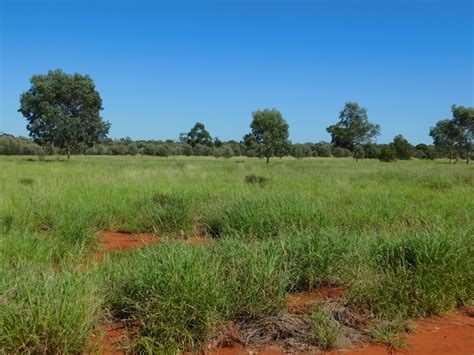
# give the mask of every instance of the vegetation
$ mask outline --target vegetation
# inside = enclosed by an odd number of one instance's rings
[[[431,128],[430,135],[433,139],[435,145],[439,150],[449,154],[450,162],[451,163],[456,152],[466,157],[466,164],[469,162],[473,149],[472,141],[474,140],[474,108],[465,108],[467,107],[453,105],[452,107],[453,119],[446,119],[437,122],[436,126]]]
[[[367,110],[354,102],[347,102],[339,115],[339,121],[334,125],[332,125],[327,128],[327,132],[331,134],[333,145],[354,151],[354,158],[357,160],[361,158],[362,150],[358,147],[362,144],[370,143],[373,138],[380,134],[380,129],[379,125],[368,122]]]
[[[286,156],[289,148],[289,143],[288,139],[289,135],[288,129],[289,127],[279,111],[275,109],[267,109],[263,110],[260,110],[253,113],[253,120],[250,126],[252,130],[251,134],[248,138],[253,140],[255,142],[257,154],[266,158],[266,162],[269,163],[269,159],[275,155],[281,157]]]
[[[30,132],[30,136],[40,145],[54,145],[65,149],[68,160],[72,151],[81,145],[91,145],[106,137],[110,127],[110,123],[102,121],[100,114],[102,107],[102,101],[91,78],[79,74],[69,75],[59,70],[49,71],[47,75],[34,75],[31,80],[31,88],[21,95],[19,112],[28,120],[27,128]]]
[[[195,148],[198,144],[206,146],[212,146],[213,144],[212,138],[210,134],[206,129],[204,124],[197,122],[193,127],[188,133],[182,135],[180,139],[183,142],[185,142]]]
[[[371,316],[371,337],[391,343],[407,319],[441,313],[473,301],[474,227],[472,222],[474,175],[473,166],[453,165],[446,169],[448,160],[399,160],[396,165],[370,160],[355,165],[347,158],[276,159],[270,166],[254,158],[221,159],[192,157],[77,157],[68,163],[47,156],[43,161],[3,156],[0,160],[0,335],[0,352],[77,353],[91,351],[93,335],[106,321],[124,321],[132,330],[126,344],[130,350],[148,353],[199,349],[229,320],[236,322],[280,317],[288,295],[326,285],[347,286],[346,305]],[[97,232],[104,230],[143,232],[155,231],[163,242],[124,253],[108,253],[100,263],[90,260],[97,247]],[[322,348],[335,346],[341,333],[340,319],[323,306],[316,306],[304,321],[310,328],[308,341]],[[213,239],[208,243],[196,245],[183,243],[182,239],[196,233],[197,225],[201,234]]]

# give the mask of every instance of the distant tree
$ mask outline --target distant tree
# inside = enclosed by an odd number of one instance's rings
[[[433,142],[436,148],[440,151],[448,154],[450,162],[451,164],[455,156],[456,152],[460,147],[464,140],[464,135],[463,130],[457,122],[453,119],[445,119],[437,122],[435,127],[431,127],[429,135],[433,138]]]
[[[245,155],[250,156],[257,156],[257,151],[258,145],[257,141],[255,137],[252,133],[249,133],[244,136],[242,141],[245,153]]]
[[[218,137],[215,137],[213,141],[214,146],[217,148],[218,148],[222,147],[223,143]]]
[[[380,149],[376,144],[372,143],[368,143],[363,145],[362,146],[364,150],[365,158],[371,159],[375,159],[378,158],[380,153]]]
[[[196,145],[193,149],[193,155],[198,156],[208,156],[212,154],[212,149],[210,146],[202,144],[196,144]]]
[[[225,145],[231,147],[231,148],[233,152],[233,156],[240,156],[242,151],[240,143],[234,140],[227,141]]]
[[[409,142],[401,135],[398,135],[394,137],[394,139],[392,145],[395,150],[396,155],[398,159],[403,160],[410,160],[413,152],[413,148]]]
[[[27,127],[33,140],[40,145],[53,145],[60,148],[65,149],[68,161],[72,151],[83,145],[90,146],[106,137],[110,128],[110,123],[102,120],[100,113],[102,109],[102,101],[93,81],[88,75],[75,74],[71,75],[65,73],[61,70],[54,70],[45,75],[34,75],[31,79],[31,88],[20,96],[20,107],[18,111],[27,119],[28,123]]]
[[[188,144],[186,143],[182,145],[182,148],[181,153],[186,156],[190,156],[193,155],[193,148]]]
[[[386,145],[384,145],[381,149],[379,157],[379,160],[385,162],[392,162],[396,160],[397,156],[396,157],[396,152],[393,146],[394,145],[388,144]]]
[[[250,126],[251,128],[251,136],[246,135],[243,139],[249,142],[255,141],[257,145],[257,153],[258,155],[266,158],[267,164],[273,155],[282,156],[288,152],[290,144],[288,140],[289,134],[288,129],[289,127],[279,111],[275,109],[266,109],[264,110],[260,110],[253,113],[253,120]]]
[[[156,155],[162,157],[167,157],[169,156],[171,152],[169,147],[167,145],[163,144],[159,145],[158,145],[156,149]]]
[[[213,141],[211,135],[206,129],[204,124],[197,122],[189,132],[185,135],[181,134],[180,139],[191,145],[193,148],[197,145],[203,145],[209,147],[213,146]]]
[[[300,159],[301,159],[305,156],[304,153],[303,147],[299,144],[294,144],[292,148],[292,154],[295,158]]]
[[[466,156],[466,164],[468,164],[472,153],[473,142],[474,138],[474,107],[468,107],[452,105],[453,119],[456,125],[461,129],[462,133],[458,142],[459,146],[464,152]]]
[[[340,147],[335,147],[332,152],[332,155],[337,158],[349,157],[353,155],[352,154],[348,149]]]
[[[339,115],[339,121],[335,124],[328,127],[327,132],[331,134],[332,140],[331,142],[334,146],[348,149],[354,152],[354,148],[359,145],[368,143],[380,133],[380,129],[379,125],[368,122],[367,109],[360,107],[356,102],[347,102],[344,108]],[[357,152],[356,150],[354,157],[358,160]]]
[[[221,149],[221,156],[226,159],[228,159],[234,156],[234,152],[230,145],[224,145]]]
[[[364,145],[358,144],[354,146],[353,151],[353,157],[357,162],[359,159],[363,159],[365,156],[365,152],[363,146]]]
[[[316,144],[316,148],[317,156],[322,157],[331,157],[332,155],[332,148],[330,144],[328,143],[323,142]]]

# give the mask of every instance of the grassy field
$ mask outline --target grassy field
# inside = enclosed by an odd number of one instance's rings
[[[442,161],[402,161],[390,164],[367,160],[356,163],[349,159],[273,159],[269,165],[257,159],[239,158],[220,160],[213,158],[158,158],[138,157],[74,157],[69,162],[49,157],[44,161],[23,157],[0,157],[0,352],[69,353],[91,351],[91,336],[105,319],[128,320],[139,328],[129,345],[132,351],[156,352],[199,349],[226,320],[248,319],[280,314],[288,295],[323,285],[348,287],[347,304],[372,317],[371,328],[366,331],[379,341],[387,338],[406,319],[442,313],[473,301],[474,291],[474,167]],[[138,233],[151,232],[163,239],[162,243],[124,253],[108,254],[101,263],[87,263],[97,246],[97,232],[110,230]],[[307,317],[307,323],[313,330],[313,341],[324,348],[339,331],[320,308]],[[178,242],[177,238],[204,232],[215,240],[211,245],[192,245]],[[251,174],[268,180],[252,184]]]

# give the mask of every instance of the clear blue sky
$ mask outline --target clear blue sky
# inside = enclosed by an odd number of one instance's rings
[[[27,135],[26,122],[17,111],[20,92],[28,89],[30,76],[57,68],[70,72],[87,73],[93,78],[103,100],[103,117],[112,123],[110,136],[114,138],[129,136],[135,139],[176,139],[180,132],[187,131],[197,121],[203,122],[214,137],[239,140],[249,129],[252,110],[277,107],[290,125],[290,138],[295,142],[331,140],[324,128],[336,121],[345,101],[355,100],[368,109],[369,119],[381,125],[382,133],[377,142],[388,142],[397,134],[402,134],[413,143],[431,142],[427,131],[437,120],[449,117],[451,104],[474,106],[474,8],[471,0],[273,1],[125,1],[99,0],[93,1],[53,0],[47,1],[1,0],[1,42],[0,131],[18,135]]]

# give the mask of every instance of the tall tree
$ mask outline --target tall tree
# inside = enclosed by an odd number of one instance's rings
[[[266,162],[269,163],[269,159],[274,155],[281,156],[287,154],[290,146],[289,139],[289,127],[287,123],[283,118],[281,114],[277,109],[269,109],[259,110],[252,113],[253,119],[251,125],[251,136],[248,135],[244,137],[244,141],[251,142],[253,138],[257,145],[257,154],[266,158]]]
[[[34,75],[31,79],[31,88],[20,95],[20,106],[19,110],[28,121],[27,128],[34,141],[41,145],[53,145],[66,150],[68,161],[72,151],[83,145],[91,145],[105,138],[110,128],[110,123],[101,119],[100,112],[102,108],[102,101],[93,81],[88,75],[75,74],[70,75],[60,70],[54,70],[45,75]]]
[[[468,164],[472,153],[472,149],[474,137],[474,107],[468,107],[452,105],[453,119],[455,123],[460,129],[462,133],[461,139],[459,141],[459,145],[466,155],[466,164]]]
[[[458,148],[460,143],[464,140],[462,128],[452,119],[445,119],[437,122],[435,127],[431,127],[429,135],[433,138],[433,142],[436,148],[440,151],[448,154],[451,165],[455,153]]]
[[[401,160],[410,160],[413,152],[413,148],[411,144],[401,135],[397,135],[396,137],[395,135],[393,142],[391,143],[396,153],[397,158]]]
[[[354,151],[354,147],[371,142],[373,138],[380,134],[380,125],[369,122],[366,109],[353,102],[347,102],[339,115],[339,121],[335,124],[328,127],[327,132],[331,134],[332,139],[331,143],[337,147],[342,147],[351,150],[355,153],[354,157],[358,160],[360,158],[358,155],[358,150]]]
[[[213,145],[213,141],[211,136],[209,132],[206,130],[205,125],[199,122],[197,122],[189,132],[183,137],[187,143],[194,147],[198,144],[204,145],[209,147]]]

